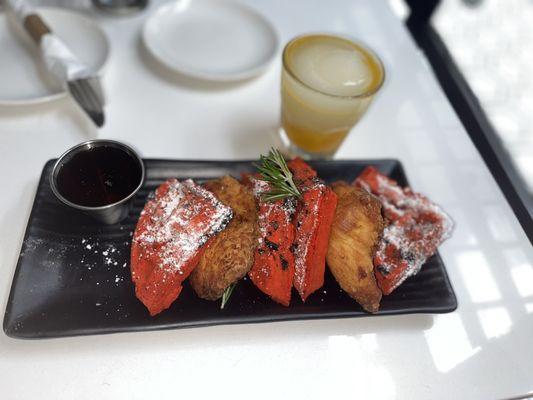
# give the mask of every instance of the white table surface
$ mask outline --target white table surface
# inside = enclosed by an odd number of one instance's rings
[[[404,26],[384,1],[269,0],[248,2],[276,24],[283,42],[305,31],[332,31],[350,34],[366,41],[384,58],[388,80],[374,105],[339,151],[338,158],[391,157],[401,159],[414,189],[426,193],[450,212],[458,225],[452,238],[440,249],[460,304],[457,312],[441,315],[418,315],[272,323],[30,341],[16,340],[0,334],[0,399],[140,399],[189,397],[200,398],[311,398],[420,399],[503,398],[533,391],[533,250],[506,201],[454,113],[427,64]],[[39,107],[0,109],[0,169],[4,183],[0,202],[0,305],[4,310],[26,224],[43,164],[78,142],[94,138],[112,138],[130,143],[146,157],[220,159],[254,158],[274,143],[269,132],[278,124],[280,62],[261,78],[233,87],[213,87],[173,76],[150,59],[140,43],[140,26],[160,1],[153,1],[148,11],[133,17],[115,18],[94,14],[111,39],[112,51],[104,82],[109,101],[106,126],[98,132],[67,99]]]

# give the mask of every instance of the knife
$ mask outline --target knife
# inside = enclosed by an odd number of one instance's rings
[[[48,70],[63,87],[70,93],[72,97],[98,127],[103,126],[105,120],[103,107],[104,99],[99,76],[78,58],[58,36],[53,33],[51,29],[35,11],[32,7],[23,0],[6,0],[7,5],[13,12],[40,49],[43,59]]]

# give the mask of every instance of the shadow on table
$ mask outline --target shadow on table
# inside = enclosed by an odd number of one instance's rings
[[[153,351],[163,350],[174,351],[252,345],[259,343],[280,343],[291,338],[299,338],[299,340],[318,339],[327,339],[332,336],[355,336],[393,332],[398,334],[415,331],[421,332],[430,329],[434,323],[432,315],[415,314],[404,316],[388,316],[361,318],[350,318],[315,320],[292,321],[265,323],[241,324],[191,328],[172,330],[150,331],[121,334],[102,335],[87,337],[34,340],[22,340],[9,338],[3,334],[0,339],[0,352],[7,356],[19,354],[48,357],[51,353],[67,357],[94,352],[97,348],[113,348],[113,352],[128,354],[136,352],[143,348]],[[72,351],[67,344],[76,340],[76,351]]]
[[[42,114],[54,115],[59,119],[67,119],[78,129],[74,129],[74,131],[82,133],[80,140],[89,140],[98,137],[98,129],[85,113],[79,108],[69,96],[62,97],[64,98],[55,99],[45,103],[37,104],[25,104],[4,106],[0,106],[0,118],[23,119],[33,116],[39,119]],[[40,126],[39,123],[35,125]]]
[[[140,60],[147,69],[160,79],[165,81],[170,84],[177,86],[184,87],[192,90],[203,91],[220,91],[232,89],[240,87],[255,79],[255,77],[235,82],[226,82],[206,81],[190,77],[173,70],[163,64],[154,57],[146,47],[140,34],[137,43],[137,52]]]
[[[246,120],[236,120],[233,129],[234,134],[230,138],[232,146],[237,154],[249,154],[252,159],[257,159],[259,154],[267,153],[272,146],[279,149],[285,148],[277,132],[277,126],[272,126],[271,120],[265,121],[260,120],[265,117],[258,115],[248,115]]]

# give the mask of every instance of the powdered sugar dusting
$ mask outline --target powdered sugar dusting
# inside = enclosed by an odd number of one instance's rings
[[[389,275],[393,270],[399,266],[405,268],[402,274],[398,275],[390,289],[391,291],[397,287],[409,277],[418,273],[423,265],[429,257],[433,255],[439,245],[445,240],[450,237],[453,227],[451,220],[446,219],[442,219],[442,222],[424,222],[410,216],[399,221],[395,221],[384,229],[375,257],[377,271],[384,276]]]
[[[378,191],[378,195],[389,218],[393,220],[403,217],[407,213],[411,213],[416,212],[418,215],[422,213],[435,215],[437,220],[442,224],[440,235],[441,240],[439,244],[450,237],[453,230],[453,222],[450,216],[439,206],[421,194],[413,192],[409,187],[403,188],[393,183],[387,178],[381,175],[377,175]]]
[[[223,204],[210,192],[195,183],[190,179],[182,182],[175,179],[168,181],[167,192],[157,197],[157,201],[149,201],[142,212],[150,214],[150,219],[144,230],[133,240],[143,248],[147,256],[152,255],[156,248],[161,259],[160,268],[170,273],[184,274],[182,267],[190,259],[207,240],[226,226],[233,214],[231,209]]]
[[[252,189],[253,193],[256,198],[260,198],[261,196],[269,191],[270,191],[270,185],[265,181],[260,179],[252,178],[251,179],[252,185]]]
[[[422,266],[435,252],[440,244],[450,237],[453,230],[453,222],[449,215],[440,207],[421,194],[413,192],[410,188],[401,188],[396,182],[381,174],[374,168],[368,167],[354,183],[379,197],[382,203],[385,215],[391,223],[384,230],[374,258],[378,281],[386,283],[386,287],[381,287],[387,295],[409,277],[418,273]]]
[[[294,249],[295,259],[295,271],[294,282],[297,289],[303,292],[307,271],[306,267],[307,263],[307,256],[311,243],[311,237],[317,232],[319,218],[318,217],[319,205],[320,205],[319,201],[314,201],[307,204],[307,210],[311,216],[297,213],[296,224],[297,231]],[[325,189],[325,185],[319,182],[315,182],[313,186],[306,189],[306,191],[316,189],[323,190]],[[304,219],[312,222],[312,226],[305,229],[299,229],[304,220]]]
[[[264,209],[264,212],[258,214],[259,238],[259,244],[264,244],[264,240],[268,235],[269,225],[268,223],[271,219],[271,214],[280,208],[284,211],[285,223],[289,223],[296,208],[296,204],[293,198],[287,198],[283,200],[268,202],[261,201],[261,196],[270,190],[270,185],[265,181],[259,179],[251,178],[254,196],[259,200],[261,205]]]
[[[261,200],[262,195],[270,190],[270,186],[268,182],[255,178],[251,178],[253,193],[260,205],[260,210],[258,214],[258,245],[255,252],[272,251],[271,246],[279,244],[267,243],[267,238],[271,235],[271,231],[280,228],[271,226],[271,221],[276,220],[275,216],[281,211],[283,218],[282,224],[288,226],[291,222],[291,220],[296,208],[296,201],[292,198],[288,198],[281,200],[268,202]],[[267,279],[270,275],[270,271],[266,264],[262,264],[259,270],[254,269],[251,274],[260,274]]]

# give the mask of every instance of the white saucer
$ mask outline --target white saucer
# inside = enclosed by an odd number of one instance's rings
[[[143,41],[155,58],[172,70],[199,79],[213,81],[237,81],[253,77],[265,71],[276,55],[278,47],[278,39],[275,29],[265,18],[247,6],[227,0],[179,0],[160,7],[147,21],[143,30]]]
[[[36,104],[51,101],[66,96],[64,90],[50,78],[39,54],[38,48],[11,13],[1,12],[0,17],[0,48],[2,52],[0,64],[0,106],[10,106]],[[99,26],[89,19],[77,13],[55,8],[38,8],[38,12],[49,25],[54,32],[63,40],[79,58],[95,70],[100,71],[106,62],[109,52],[109,44],[106,36]]]

